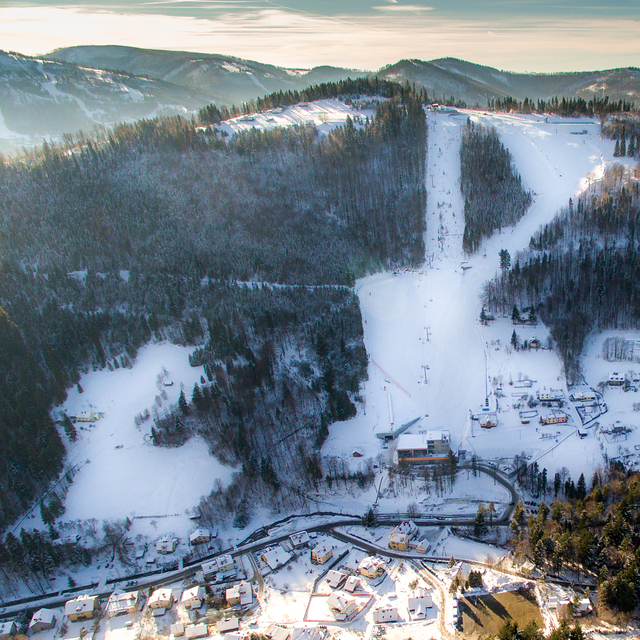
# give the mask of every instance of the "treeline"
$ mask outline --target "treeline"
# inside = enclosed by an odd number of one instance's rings
[[[256,113],[279,107],[291,106],[303,101],[308,102],[324,99],[339,98],[349,98],[353,96],[361,96],[380,97],[390,99],[396,99],[404,103],[407,99],[412,102],[418,99],[420,103],[425,103],[429,99],[425,90],[418,92],[415,86],[403,85],[374,77],[363,77],[355,79],[348,79],[333,83],[323,83],[309,87],[300,91],[279,91],[243,104],[241,108],[234,107],[228,108],[224,107],[219,108],[214,104],[207,105],[198,112],[197,120],[201,125],[216,124],[233,117],[243,114]]]
[[[608,118],[603,122],[602,129],[603,135],[616,141],[614,152],[615,157],[626,157],[636,158],[640,156],[640,118],[636,115],[616,115]]]
[[[521,502],[515,511],[512,526],[516,536],[514,540],[517,554],[528,556],[539,568],[555,574],[567,569],[597,578],[598,604],[606,608],[626,613],[632,612],[640,601],[640,475],[628,474],[619,466],[612,466],[605,473],[595,472],[587,492],[583,476],[578,483],[579,490],[575,495],[553,501],[550,507],[542,502],[536,516],[530,516],[526,522]]]
[[[469,254],[477,250],[483,238],[488,237],[496,230],[515,224],[524,214],[531,202],[531,194],[523,189],[520,177],[513,166],[511,154],[502,144],[496,131],[475,124],[469,119],[462,136],[461,155],[461,188],[465,201],[464,209],[465,225],[463,240],[463,248]]]
[[[487,103],[487,110],[499,112],[531,113],[553,115],[565,117],[595,117],[604,118],[611,114],[636,112],[635,103],[624,100],[610,101],[608,95],[600,99],[596,96],[588,101],[581,97],[564,98],[553,97],[549,100],[540,99],[536,100],[525,97],[523,102],[509,96],[503,98],[490,98]]]
[[[0,530],[16,517],[61,469],[64,447],[48,415],[52,405],[61,402],[84,370],[131,365],[139,346],[153,339],[201,346],[195,358],[209,370],[201,388],[207,416],[197,428],[214,442],[223,425],[233,430],[223,454],[241,464],[262,458],[277,438],[267,430],[280,428],[284,437],[293,421],[303,425],[309,452],[320,441],[327,421],[351,415],[358,386],[366,371],[359,311],[352,292],[343,288],[361,274],[386,266],[413,266],[423,258],[425,123],[419,97],[408,93],[380,104],[375,117],[361,130],[350,123],[322,138],[313,127],[246,133],[224,141],[178,117],[123,125],[74,145],[49,145],[14,162],[0,162],[0,307],[0,438]],[[264,281],[299,286],[241,290],[236,281]],[[172,430],[162,423],[155,427],[159,442],[181,427],[174,422]],[[247,434],[237,434],[239,423],[250,424]]]
[[[550,326],[553,339],[563,360],[568,384],[581,382],[580,357],[587,334],[593,329],[639,328],[640,324],[640,267],[638,241],[640,229],[640,185],[637,179],[618,166],[610,169],[600,185],[581,196],[575,204],[571,199],[569,205],[554,221],[540,229],[531,240],[529,250],[519,255],[510,269],[503,269],[501,274],[485,286],[484,301],[488,309],[506,315],[516,304],[520,307],[533,306],[544,323]]]

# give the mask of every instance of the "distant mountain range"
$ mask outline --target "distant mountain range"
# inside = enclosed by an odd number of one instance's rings
[[[111,125],[116,122],[180,113],[186,115],[211,102],[227,106],[244,102],[272,92],[302,89],[310,85],[367,75],[371,72],[325,66],[308,70],[290,69],[219,55],[141,49],[117,46],[81,46],[58,50],[38,58],[0,51],[0,151],[7,151],[80,130],[89,131],[96,125]],[[384,68],[374,74],[381,78],[401,82],[407,81],[426,88],[438,100],[452,96],[469,104],[485,107],[488,99],[509,96],[519,99],[581,96],[588,99],[596,95],[640,102],[640,70],[633,68],[591,72],[546,74],[515,74],[450,58],[431,61],[404,60]]]

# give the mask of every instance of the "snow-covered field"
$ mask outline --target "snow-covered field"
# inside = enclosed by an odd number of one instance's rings
[[[499,321],[486,328],[478,322],[483,284],[499,271],[499,250],[506,249],[513,256],[528,245],[531,235],[544,223],[550,221],[569,200],[602,175],[606,166],[613,163],[613,141],[600,138],[600,125],[593,121],[464,111],[455,116],[433,112],[428,114],[428,200],[425,266],[414,272],[375,274],[356,283],[364,321],[365,342],[370,359],[369,378],[364,390],[365,408],[350,423],[333,425],[323,451],[348,456],[355,447],[368,456],[389,455],[374,433],[389,430],[392,419],[396,427],[420,417],[411,433],[433,428],[450,430],[453,450],[461,448],[484,459],[506,458],[523,452],[551,474],[565,466],[574,478],[603,462],[599,444],[593,433],[583,440],[577,436],[578,416],[572,414],[570,426],[556,429],[552,440],[534,424],[522,425],[512,403],[512,383],[528,376],[535,383],[529,392],[560,387],[568,397],[561,361],[553,351],[513,353],[509,345],[513,327],[509,321]],[[488,238],[476,254],[467,258],[462,251],[463,203],[459,185],[460,173],[459,153],[462,128],[468,118],[496,128],[504,144],[510,150],[525,187],[534,193],[534,203],[518,224]],[[498,427],[484,433],[468,419],[498,387],[503,394]],[[536,330],[516,328],[522,340],[537,336],[545,345],[546,329],[539,324]],[[587,130],[587,135],[571,135],[575,130]]]
[[[176,403],[183,387],[188,398],[195,383],[200,381],[203,369],[190,367],[188,359],[191,349],[165,343],[148,345],[140,350],[132,369],[104,370],[85,374],[80,381],[83,393],[73,388],[62,408],[70,417],[85,412],[104,413],[103,418],[91,423],[76,423],[79,437],[77,442],[69,446],[68,466],[82,465],[68,491],[64,521],[95,519],[99,521],[135,517],[132,534],[142,533],[155,536],[170,532],[184,539],[193,525],[185,510],[197,504],[201,496],[210,493],[217,478],[227,484],[234,470],[220,464],[208,451],[206,443],[199,438],[194,438],[178,449],[154,447],[148,440],[153,417],[137,427],[134,417],[148,408],[152,415]]]
[[[231,119],[214,126],[229,135],[242,131],[247,131],[254,128],[269,130],[279,127],[310,124],[314,125],[320,133],[326,133],[345,123],[347,117],[351,118],[357,126],[363,125],[367,118],[371,118],[375,112],[375,108],[368,108],[358,109],[336,99],[326,99],[307,103],[302,102],[291,106],[273,109],[267,112],[252,114]]]

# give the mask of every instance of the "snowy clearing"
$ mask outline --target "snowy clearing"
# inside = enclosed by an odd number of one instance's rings
[[[194,368],[189,365],[190,349],[166,343],[147,345],[139,351],[133,369],[104,370],[85,374],[80,381],[83,393],[73,388],[62,408],[70,417],[86,412],[105,413],[101,419],[88,423],[76,422],[79,440],[69,447],[68,466],[82,465],[67,493],[65,520],[87,519],[108,520],[130,517],[145,518],[134,522],[133,532],[154,534],[171,533],[184,538],[193,524],[185,513],[186,509],[197,504],[201,496],[210,492],[217,478],[227,484],[234,470],[220,464],[208,451],[206,443],[201,438],[193,438],[178,449],[158,448],[147,441],[153,418],[136,427],[135,416],[148,408],[153,415],[176,403],[183,387],[187,396],[202,374],[202,367]]]

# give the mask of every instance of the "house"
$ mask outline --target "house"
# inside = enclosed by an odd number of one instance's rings
[[[292,635],[292,631],[286,628],[273,624],[268,627],[265,635],[272,640],[288,640]]]
[[[563,412],[554,410],[547,414],[540,417],[541,424],[553,424],[566,423],[569,417]]]
[[[17,626],[14,620],[4,621],[0,622],[0,640],[7,640],[11,636],[17,634]]]
[[[394,454],[395,461],[399,464],[427,464],[437,462],[443,462],[447,460],[450,454],[450,435],[449,431],[427,431],[426,433],[418,434],[403,433],[398,437],[396,451]]]
[[[190,534],[189,539],[189,543],[192,545],[197,545],[210,542],[211,538],[211,532],[207,529],[202,528],[198,528]]]
[[[324,542],[322,542],[311,550],[311,562],[315,564],[325,564],[333,555],[333,547]]]
[[[385,572],[386,568],[385,562],[380,558],[374,556],[365,557],[360,563],[358,569],[360,574],[366,577],[374,579],[380,576]]]
[[[80,412],[75,416],[71,418],[75,422],[93,422],[99,420],[102,416],[101,414],[97,414],[93,412]]]
[[[581,389],[576,391],[570,396],[570,400],[574,402],[594,402],[597,400],[597,396],[596,392],[591,389]]]
[[[431,595],[424,589],[420,588],[415,591],[413,595],[408,598],[407,607],[412,620],[424,619],[427,615],[427,610],[433,607],[433,603]]]
[[[286,551],[279,545],[267,548],[266,547],[261,556],[262,560],[267,564],[272,571],[274,571],[287,563],[292,557],[290,553]]]
[[[164,610],[169,609],[173,606],[174,598],[172,589],[168,588],[162,588],[154,591],[150,597],[148,603],[148,607],[151,609],[162,609]]]
[[[611,386],[623,386],[626,380],[626,376],[617,372],[609,374],[608,383]]]
[[[288,537],[294,549],[300,548],[306,546],[310,543],[310,537],[306,531],[302,531],[293,534]]]
[[[229,554],[225,554],[218,557],[217,560],[218,572],[225,574],[237,571],[236,570],[235,563],[233,557]]]
[[[108,600],[105,611],[108,616],[111,617],[129,613],[129,614],[139,610],[142,600],[142,595],[140,591],[124,592],[120,590],[116,590],[111,595]]]
[[[81,595],[74,599],[67,602],[65,606],[65,615],[73,622],[81,620],[86,620],[94,618],[99,609],[99,604],[97,596]]]
[[[405,551],[408,549],[410,540],[418,534],[418,527],[411,520],[400,524],[393,529],[389,537],[388,545],[391,549]]]
[[[494,412],[489,412],[487,413],[483,413],[478,417],[479,423],[481,428],[490,428],[497,427],[498,422],[497,421],[497,414]]]
[[[327,584],[333,589],[339,588],[346,580],[347,576],[343,573],[339,571],[335,570],[331,570],[327,573],[326,578]]]
[[[536,394],[538,401],[543,402],[558,402],[564,399],[564,392],[559,389],[551,389],[548,391],[544,390],[544,391],[537,390]]]
[[[344,589],[347,592],[352,594],[356,592],[360,587],[360,579],[355,576],[349,576],[345,584]]]
[[[236,605],[245,606],[251,605],[253,601],[253,591],[250,583],[242,581],[240,583],[229,588],[225,592],[227,603],[232,606]]]
[[[43,608],[34,613],[28,627],[28,634],[38,633],[42,631],[53,629],[56,623],[56,618],[53,611],[45,608]]]
[[[174,553],[178,543],[178,539],[166,536],[162,536],[156,543],[156,549],[157,553],[165,555]]]
[[[209,635],[208,628],[206,624],[199,624],[185,628],[185,637],[189,640],[194,640],[198,638],[206,637]]]
[[[217,622],[217,632],[222,635],[222,634],[239,630],[239,620],[235,617],[229,617],[224,619]]]
[[[591,610],[591,603],[589,598],[586,597],[579,600],[575,606],[573,613],[574,617],[587,615]]]
[[[344,621],[349,619],[357,613],[358,607],[356,599],[343,591],[335,591],[327,598],[327,605],[337,621]]]
[[[211,580],[216,578],[220,580],[234,577],[236,573],[236,569],[233,557],[229,554],[225,554],[221,556],[201,565],[201,567],[203,574],[205,580]]]
[[[540,349],[541,344],[539,339],[538,339],[534,337],[534,338],[529,341],[529,348],[537,350]]]
[[[388,606],[384,606],[378,609],[373,612],[373,619],[375,623],[380,624],[386,623],[395,622],[399,621],[400,619],[397,608],[389,605]]]
[[[184,635],[185,631],[185,626],[184,622],[179,621],[171,625],[170,630],[171,635],[175,637],[180,637]]]
[[[205,596],[205,590],[203,586],[195,586],[184,591],[181,598],[181,603],[188,609],[199,609],[204,602]]]
[[[15,621],[6,621],[0,622],[0,640],[7,640],[11,636],[17,634],[17,626]]]
[[[430,547],[430,545],[429,541],[425,538],[423,538],[423,539],[419,541],[415,547],[415,551],[420,552],[418,553],[426,554]]]

